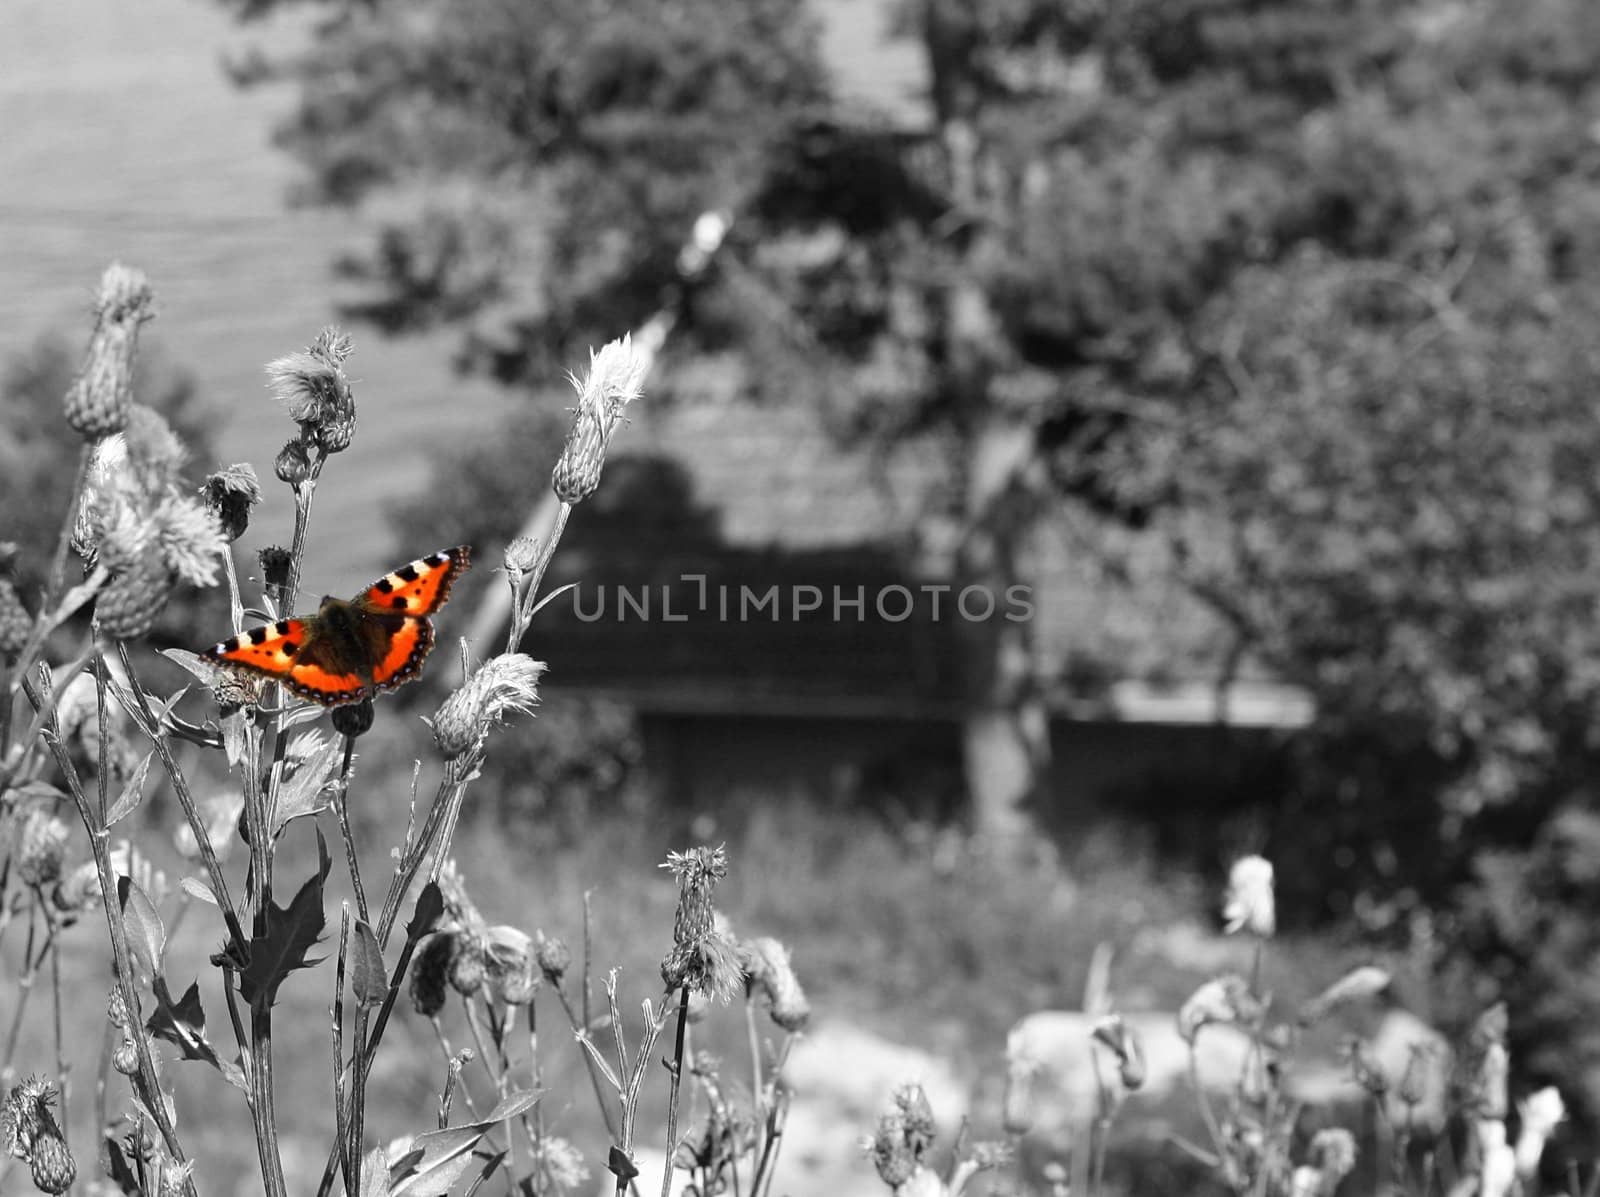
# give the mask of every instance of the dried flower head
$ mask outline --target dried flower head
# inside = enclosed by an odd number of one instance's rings
[[[53,885],[60,877],[70,832],[65,822],[43,809],[35,808],[23,816],[18,838],[17,861],[18,875],[25,884],[39,888]]]
[[[538,702],[538,682],[547,665],[520,653],[507,653],[490,659],[442,703],[432,721],[435,739],[445,757],[454,759],[474,751],[482,744],[490,729],[510,713],[531,714]]]
[[[543,978],[534,958],[533,938],[516,928],[503,924],[489,927],[485,937],[488,983],[493,995],[507,1005],[525,1005],[531,1002]]]
[[[96,323],[80,374],[66,394],[65,413],[68,424],[87,440],[118,433],[126,425],[131,398],[139,326],[152,315],[153,292],[143,272],[114,262],[102,275],[96,300]]]
[[[458,933],[452,939],[454,948],[448,964],[447,977],[449,985],[464,996],[471,997],[484,987],[488,977],[487,954],[482,940],[470,934]]]
[[[354,398],[342,365],[351,351],[350,338],[330,328],[322,331],[307,350],[287,355],[268,364],[266,371],[271,392],[287,409],[300,428],[303,442],[327,453],[342,452],[351,442],[356,416]]]
[[[1261,1002],[1253,995],[1244,979],[1235,974],[1224,974],[1201,985],[1181,1007],[1178,1016],[1179,1031],[1185,1042],[1193,1044],[1201,1028],[1212,1023],[1247,1023],[1259,1018],[1263,1010]]]
[[[746,975],[747,992],[751,997],[762,996],[769,1003],[772,1019],[781,1028],[790,1032],[802,1031],[809,1021],[810,1010],[809,1003],[793,970],[788,949],[775,938],[762,937],[740,944],[741,963]]]
[[[0,1104],[0,1145],[12,1158],[25,1159],[30,1157],[36,1142],[42,1134],[52,1131],[59,1132],[52,1110],[56,1097],[55,1088],[40,1076],[30,1076],[13,1087]]]
[[[919,1161],[933,1145],[938,1133],[931,1105],[922,1086],[914,1083],[907,1083],[897,1087],[893,1094],[893,1101],[903,1116],[902,1121],[903,1131],[907,1145],[915,1159]]]
[[[684,986],[729,1002],[743,980],[737,948],[728,935],[716,927],[712,897],[717,881],[727,874],[728,862],[725,847],[710,848],[701,846],[684,853],[671,853],[662,867],[669,869],[679,880],[679,899],[675,915],[674,946],[660,966],[663,980],[670,991]]]
[[[892,1189],[898,1190],[911,1176],[919,1165],[906,1144],[903,1115],[899,1109],[891,1109],[880,1116],[876,1132],[866,1146],[881,1180]]]
[[[154,511],[154,541],[169,572],[197,587],[208,587],[216,584],[222,555],[227,549],[227,541],[217,514],[190,497],[173,494],[161,502]]]
[[[287,549],[280,546],[269,546],[258,551],[258,564],[262,570],[263,587],[281,591],[287,587],[293,563],[292,553]]]
[[[447,931],[432,935],[416,953],[411,967],[410,980],[410,994],[413,1006],[419,1015],[430,1018],[438,1014],[446,1002],[449,965],[455,950],[455,933]]]
[[[1275,928],[1275,912],[1273,866],[1261,856],[1252,855],[1239,859],[1231,868],[1224,908],[1225,929],[1229,934],[1244,930],[1260,938],[1267,938],[1273,935]]]
[[[650,364],[648,355],[634,346],[629,335],[591,353],[590,368],[586,376],[571,375],[571,380],[580,397],[562,453],[551,478],[556,495],[563,503],[576,504],[597,490],[609,442],[621,422],[627,405],[640,396],[642,383]]]
[[[227,540],[236,541],[247,529],[251,509],[262,501],[262,493],[259,481],[253,467],[248,463],[235,463],[208,476],[201,489],[202,500],[215,513]]]

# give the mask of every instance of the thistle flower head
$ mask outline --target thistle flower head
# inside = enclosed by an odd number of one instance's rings
[[[482,666],[440,706],[432,721],[435,739],[444,755],[452,760],[467,754],[480,747],[491,728],[510,713],[531,714],[538,701],[538,682],[547,665],[520,653],[508,653],[492,658]]]
[[[504,567],[514,582],[531,570],[537,560],[541,546],[538,539],[525,536],[517,536],[507,545],[504,555]]]
[[[1262,857],[1253,855],[1241,858],[1231,867],[1224,907],[1225,929],[1229,934],[1244,930],[1260,938],[1272,937],[1275,929],[1275,912],[1273,866]]]
[[[633,345],[629,334],[592,353],[588,374],[569,376],[580,397],[572,425],[552,477],[553,490],[563,502],[575,505],[597,489],[609,442],[623,418],[626,405],[640,397],[643,379],[649,368],[650,356]]]
[[[201,490],[203,501],[215,514],[227,540],[235,541],[247,530],[250,510],[262,501],[262,493],[259,481],[253,467],[248,463],[236,463],[207,476]]]
[[[670,991],[684,986],[729,1002],[743,980],[737,948],[729,935],[717,927],[712,898],[716,883],[727,874],[728,862],[725,847],[701,847],[682,853],[671,853],[662,867],[669,869],[679,881],[679,899],[675,915],[674,946],[660,966],[663,980]]]
[[[120,432],[127,423],[133,384],[133,374],[139,326],[152,315],[153,292],[144,273],[115,262],[103,273],[95,302],[96,322],[80,373],[66,394],[65,413],[68,424],[85,439],[95,439]]]
[[[348,447],[352,437],[356,418],[354,398],[342,365],[352,349],[350,338],[329,327],[323,330],[307,350],[289,354],[266,365],[268,386],[273,396],[285,405],[291,417],[300,426],[302,441],[327,453],[339,452]]]
[[[51,1108],[56,1098],[55,1088],[40,1076],[30,1076],[13,1087],[0,1104],[0,1144],[8,1154],[17,1159],[28,1159],[39,1136],[53,1130],[60,1134]]]
[[[165,499],[154,511],[155,543],[167,570],[194,586],[208,587],[216,584],[222,555],[226,551],[228,542],[217,514],[191,497],[174,494]]]

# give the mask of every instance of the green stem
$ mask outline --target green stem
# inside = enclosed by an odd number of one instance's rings
[[[681,1087],[687,1031],[690,993],[689,987],[686,983],[680,990],[668,1114],[666,1154],[663,1170],[661,1197],[670,1197],[673,1163],[678,1143],[678,1121]]]

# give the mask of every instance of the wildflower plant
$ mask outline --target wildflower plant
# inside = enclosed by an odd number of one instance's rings
[[[785,946],[769,937],[738,941],[711,901],[730,864],[723,848],[695,848],[667,860],[681,890],[676,925],[662,965],[665,996],[643,1002],[643,1033],[628,1044],[615,970],[605,982],[606,1012],[593,1012],[588,915],[581,964],[561,937],[485,917],[451,854],[464,802],[496,735],[535,715],[545,666],[518,649],[543,600],[538,588],[572,508],[598,488],[607,447],[640,390],[649,360],[625,338],[594,353],[553,486],[563,503],[547,538],[510,544],[503,565],[516,602],[505,650],[479,661],[462,645],[459,682],[427,720],[432,740],[413,771],[410,808],[389,875],[373,889],[350,811],[360,745],[384,712],[369,688],[327,712],[272,677],[237,672],[187,650],[164,651],[192,680],[174,691],[157,684],[141,642],[178,589],[226,584],[233,632],[286,618],[296,607],[317,490],[330,459],[350,446],[359,426],[349,337],[331,329],[267,366],[268,387],[295,425],[268,472],[295,497],[287,545],[258,549],[260,593],[248,592],[236,562],[262,494],[261,475],[246,462],[215,469],[196,490],[182,480],[186,449],[162,418],[131,401],[131,372],[154,293],[141,272],[118,265],[105,272],[84,367],[65,398],[66,426],[82,440],[76,479],[42,594],[20,595],[0,562],[0,934],[20,928],[22,971],[0,1058],[0,1186],[10,1161],[25,1161],[41,1191],[63,1193],[92,1159],[101,1193],[197,1194],[200,1172],[183,1139],[197,1112],[184,1095],[184,1063],[209,1068],[242,1093],[266,1197],[312,1191],[308,1180],[284,1175],[275,1066],[282,1037],[313,1031],[274,1020],[284,986],[328,986],[333,1127],[316,1193],[441,1195],[457,1185],[536,1194],[577,1192],[591,1170],[571,1141],[546,1126],[540,1004],[559,1006],[607,1127],[618,1193],[634,1187],[639,1094],[660,1067],[653,1046],[674,1018],[667,1159],[710,1185],[742,1172],[754,1197],[769,1189],[787,1107],[781,1066],[810,1012]],[[82,1095],[73,1092],[62,1015],[61,942],[100,910],[111,956],[96,1144],[70,1145],[66,1112]],[[430,1125],[379,1138],[367,1119],[371,1071],[401,997],[431,1026],[440,1051],[441,1092]],[[752,1092],[739,1095],[689,1035],[702,999],[744,997]],[[199,980],[183,976],[168,946],[191,911],[212,945],[231,1043],[220,1041],[203,1005]],[[161,777],[183,814],[174,849],[192,872],[173,883],[149,861],[136,816]],[[49,975],[56,1075],[19,1078],[15,1069],[37,979]],[[330,911],[330,824],[342,845],[350,900]],[[309,872],[288,873],[290,839],[316,850]],[[778,1047],[762,1038],[760,1013],[781,1032]],[[493,1092],[486,1109],[475,1102],[470,1077]],[[437,772],[431,798],[420,799],[424,772]],[[680,1137],[681,1113],[704,1119]]]

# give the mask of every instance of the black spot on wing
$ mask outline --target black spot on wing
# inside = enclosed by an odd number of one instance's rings
[[[419,576],[419,572],[416,568],[414,564],[408,564],[395,571],[395,575],[408,583],[416,581]]]
[[[251,629],[248,634],[251,644],[258,646],[265,642],[268,636],[268,629],[263,626]]]
[[[280,620],[274,626],[274,630],[280,635],[287,635],[290,630],[290,621],[286,620]]]
[[[390,594],[395,588],[394,584],[386,577],[378,580],[374,585],[374,589],[383,594]]]
[[[391,600],[391,606],[397,610],[403,610],[407,608],[409,604],[408,600],[402,596],[397,596]]]

